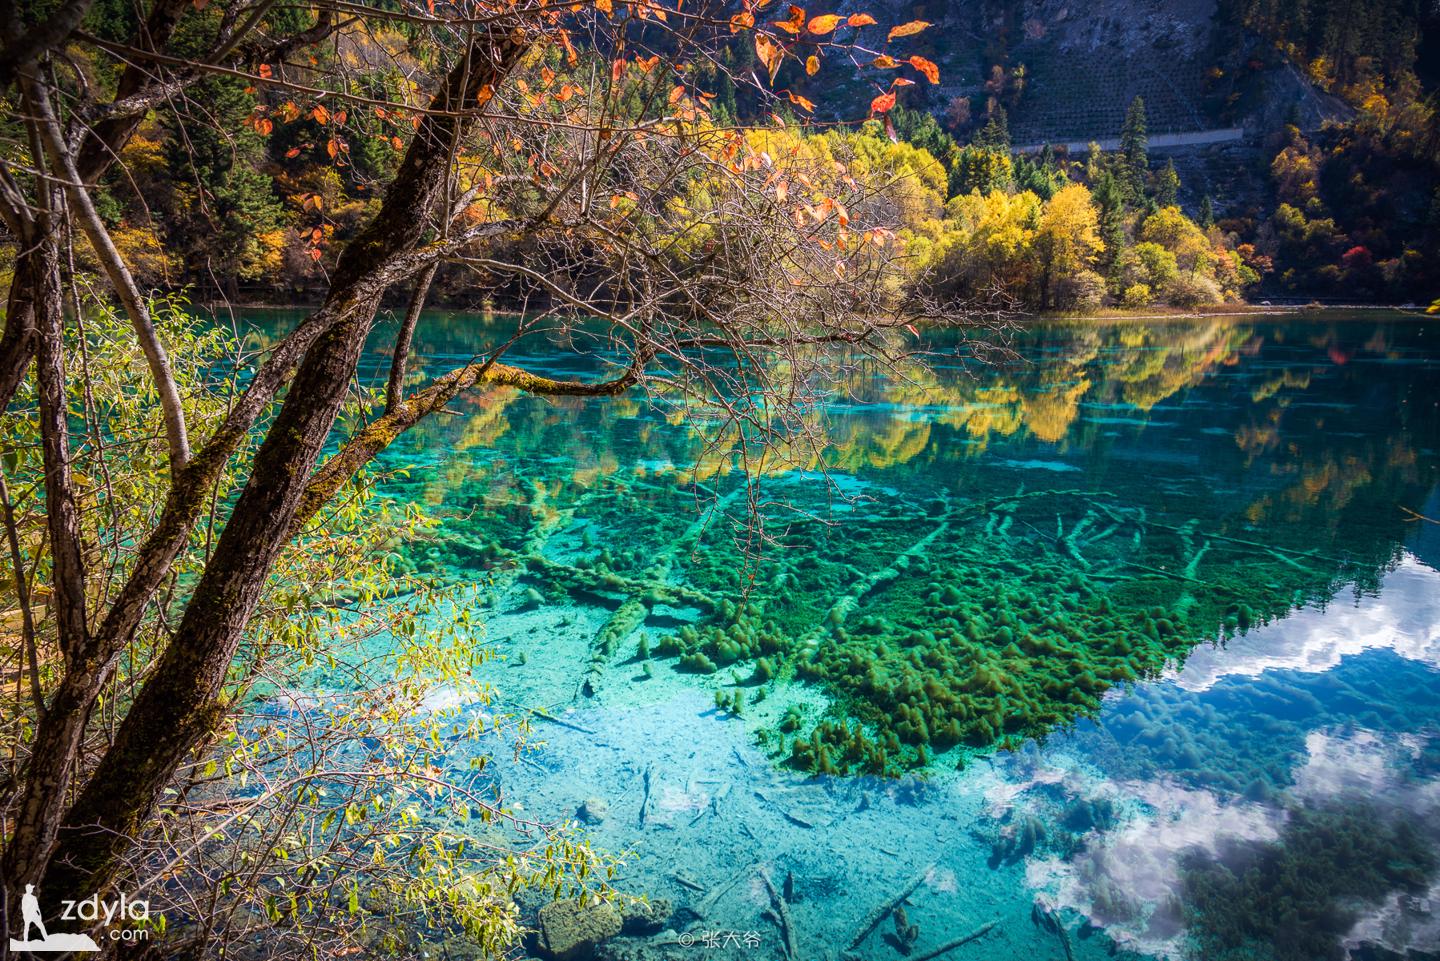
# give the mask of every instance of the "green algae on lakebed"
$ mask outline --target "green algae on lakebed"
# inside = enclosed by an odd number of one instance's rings
[[[546,601],[598,604],[613,611],[593,637],[585,684],[592,695],[601,672],[625,660],[667,659],[724,690],[727,707],[763,700],[776,685],[797,682],[819,686],[830,704],[823,716],[790,709],[776,719],[757,711],[759,736],[777,756],[817,773],[893,774],[931,764],[941,755],[1009,747],[1095,712],[1109,687],[1157,675],[1196,645],[1233,635],[1308,602],[1323,601],[1350,573],[1336,562],[1181,525],[1147,521],[1144,511],[1108,502],[1103,492],[1039,490],[909,512],[901,498],[883,493],[836,525],[802,524],[762,557],[743,557],[727,536],[687,539],[681,522],[694,516],[658,517],[662,501],[642,504],[622,490],[598,495],[591,523],[633,521],[604,540],[632,548],[583,547],[567,562],[498,547],[482,559],[522,567],[520,581]],[[658,609],[673,626],[645,626]],[[606,504],[629,507],[607,518]]]
[[[1032,344],[1036,364],[982,373],[936,370],[920,393],[911,382],[865,386],[878,409],[835,411],[829,479],[805,470],[765,479],[767,490],[796,510],[767,518],[772,541],[759,550],[733,524],[741,491],[735,478],[676,467],[702,458],[698,433],[627,401],[553,403],[494,390],[483,395],[444,466],[390,486],[395,495],[435,505],[445,522],[432,538],[399,547],[408,568],[461,581],[492,580],[494,603],[592,609],[588,654],[575,668],[576,703],[615,683],[643,683],[660,664],[717,692],[716,703],[745,719],[775,759],[809,772],[894,774],[1014,746],[1094,714],[1107,691],[1178,666],[1196,645],[1218,643],[1303,605],[1327,602],[1342,585],[1370,586],[1393,560],[1403,521],[1393,504],[1424,497],[1434,458],[1417,452],[1414,435],[1433,428],[1434,412],[1379,437],[1349,394],[1369,387],[1343,370],[1257,364],[1233,384],[1237,364],[1270,343],[1307,335],[1318,359],[1334,355],[1335,330],[1254,326],[1215,319],[1166,331],[1129,327],[1043,327]],[[1167,445],[1190,391],[1244,395],[1225,425],[1191,423],[1186,442],[1205,441],[1208,463]],[[1095,465],[1095,450],[1129,443],[1144,470],[1109,471]],[[1383,329],[1367,324],[1365,349],[1384,358]],[[1401,366],[1394,390],[1419,390],[1422,383]]]

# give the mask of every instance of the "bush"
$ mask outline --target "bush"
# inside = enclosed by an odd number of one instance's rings
[[[1149,305],[1152,300],[1152,291],[1148,284],[1142,283],[1134,283],[1125,289],[1122,300],[1124,305],[1130,307],[1139,307]]]
[[[1054,306],[1062,310],[1093,311],[1099,307],[1105,291],[1105,281],[1099,274],[1091,270],[1082,269],[1057,281],[1054,290]]]
[[[1165,296],[1166,301],[1174,306],[1189,307],[1222,303],[1224,298],[1218,283],[1211,277],[1195,273],[1181,273],[1166,287]]]

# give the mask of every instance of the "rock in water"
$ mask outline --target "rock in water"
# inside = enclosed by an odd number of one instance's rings
[[[627,935],[646,935],[653,934],[663,929],[673,913],[673,904],[668,898],[658,898],[648,902],[628,901],[620,907],[623,930]]]
[[[608,804],[603,798],[587,798],[577,810],[577,818],[587,824],[599,824],[607,818],[609,813]]]
[[[613,903],[605,902],[586,905],[577,898],[552,902],[540,909],[538,916],[538,952],[540,957],[554,961],[579,961],[589,957],[600,942],[619,933],[622,928],[621,915]]]

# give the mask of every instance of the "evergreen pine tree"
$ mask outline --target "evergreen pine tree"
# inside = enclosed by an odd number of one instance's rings
[[[1120,256],[1126,245],[1126,239],[1124,222],[1125,206],[1124,194],[1115,176],[1109,171],[1103,171],[1094,186],[1092,196],[1098,212],[1098,230],[1103,247],[1098,260],[1098,265],[1103,275],[1113,284]]]
[[[1167,159],[1166,166],[1161,170],[1156,183],[1156,202],[1159,207],[1171,207],[1178,205],[1178,194],[1180,186],[1180,181],[1172,159]]]
[[[1120,138],[1120,150],[1125,169],[1123,187],[1130,203],[1138,203],[1144,195],[1145,177],[1148,171],[1148,145],[1146,115],[1142,97],[1136,96],[1127,110]]]
[[[973,141],[974,145],[987,149],[1009,154],[1011,148],[1011,142],[1008,127],[1008,117],[1003,107],[998,107],[991,115],[985,126]]]
[[[1207,229],[1214,225],[1215,221],[1213,203],[1209,195],[1206,195],[1202,200],[1199,213],[1198,222],[1201,227]]]

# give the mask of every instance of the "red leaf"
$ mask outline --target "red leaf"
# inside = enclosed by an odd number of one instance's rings
[[[896,102],[896,95],[893,91],[875,97],[872,101],[870,108],[872,113],[886,113],[894,107]]]

